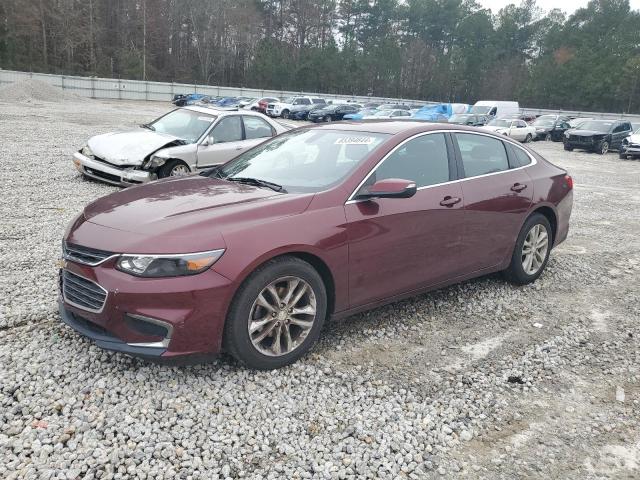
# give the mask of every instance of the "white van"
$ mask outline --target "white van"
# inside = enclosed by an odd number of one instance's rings
[[[474,104],[469,113],[475,114],[486,115],[497,118],[513,115],[518,115],[520,111],[519,103],[512,101],[503,101],[485,100],[483,101],[479,101]]]

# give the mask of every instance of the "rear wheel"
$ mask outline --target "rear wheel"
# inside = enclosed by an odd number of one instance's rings
[[[317,340],[326,315],[327,297],[325,286],[318,272],[308,263],[298,258],[285,256],[270,261],[251,274],[236,293],[225,324],[224,342],[226,350],[239,361],[248,367],[263,370],[279,368],[293,363],[305,354]]]
[[[536,213],[529,217],[523,226],[516,242],[510,265],[504,272],[506,279],[512,283],[519,285],[524,285],[535,281],[542,273],[547,264],[551,248],[552,234],[550,223],[544,215]]]
[[[324,118],[325,123],[326,122],[330,122],[332,121],[332,117],[330,115],[326,115]]]
[[[281,116],[284,119],[288,119],[290,115],[290,114],[289,110],[286,109],[282,111]]]
[[[549,133],[547,133],[544,138],[545,141],[552,141],[552,135]]]
[[[527,135],[524,141],[526,143],[530,143],[532,140],[532,134],[527,134]]]
[[[173,159],[166,162],[163,166],[159,168],[158,173],[158,178],[163,178],[177,176],[181,176],[189,174],[190,170],[188,166],[183,162],[177,159]]]

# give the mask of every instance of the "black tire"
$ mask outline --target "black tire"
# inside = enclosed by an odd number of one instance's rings
[[[605,140],[599,144],[595,152],[601,155],[602,155],[606,154],[609,150],[610,147],[608,142]]]
[[[168,161],[157,170],[158,178],[166,178],[171,176],[175,176],[175,169],[183,169],[186,167],[187,171],[190,171],[189,167],[185,163],[180,160],[174,159]]]
[[[524,143],[530,143],[532,140],[533,139],[532,134],[527,134],[526,139],[525,137]]]
[[[325,121],[323,122],[330,122],[332,121],[332,117],[330,115],[326,115],[323,120]]]
[[[565,143],[564,146],[564,150],[569,151],[573,151],[573,147]]]
[[[290,114],[289,110],[286,109],[281,112],[281,117],[284,119],[288,119]]]
[[[327,309],[327,295],[325,286],[318,272],[308,263],[298,258],[289,256],[283,256],[269,261],[257,269],[245,280],[236,293],[228,313],[225,325],[223,341],[225,350],[241,363],[249,368],[261,370],[268,370],[280,368],[293,363],[307,353],[317,340],[325,320]],[[280,356],[271,356],[263,354],[253,345],[248,330],[248,324],[253,304],[262,290],[272,282],[285,276],[295,276],[305,281],[312,288],[316,302],[316,316],[309,332],[300,345],[288,353]]]
[[[628,158],[627,154],[620,152],[619,155],[619,159],[627,160],[626,159]]]
[[[549,133],[548,133],[544,136],[544,140],[547,141],[552,141],[552,135]]]
[[[514,249],[509,267],[503,273],[505,279],[511,283],[518,285],[525,285],[534,282],[542,273],[547,265],[553,241],[553,235],[550,223],[544,215],[537,213],[533,213],[525,222],[518,236]],[[533,274],[528,274],[524,269],[522,262],[522,252],[524,243],[527,235],[535,225],[541,225],[546,229],[548,241],[548,246],[544,260],[538,270]]]

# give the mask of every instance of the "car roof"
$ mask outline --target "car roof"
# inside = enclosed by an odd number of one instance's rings
[[[182,107],[182,108],[200,113],[222,116],[221,115],[240,112],[244,115],[249,115],[265,117],[261,113],[249,110],[239,110],[238,108],[234,107],[229,108],[212,106],[197,106],[194,105],[190,106]]]
[[[393,135],[407,132],[418,133],[439,130],[459,130],[463,129],[472,132],[479,132],[476,128],[457,125],[451,125],[444,123],[427,122],[409,119],[405,120],[387,120],[385,119],[377,120],[373,120],[350,121],[344,121],[337,123],[325,123],[309,126],[310,128],[345,131],[365,131],[373,133],[384,133]]]

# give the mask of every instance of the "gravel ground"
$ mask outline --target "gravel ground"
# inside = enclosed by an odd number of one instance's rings
[[[56,311],[56,278],[61,236],[68,221],[89,201],[117,189],[80,178],[71,164],[70,154],[92,135],[145,122],[168,109],[166,104],[94,101],[50,103],[32,99],[22,104],[0,103],[0,163],[3,167],[0,239],[0,257],[3,262],[0,289],[0,478],[172,478],[381,478],[638,478],[640,474],[640,257],[636,243],[640,230],[640,162],[619,160],[616,154],[600,155],[563,151],[559,143],[538,143],[532,147],[571,173],[576,181],[574,211],[569,239],[553,252],[547,271],[536,284],[519,289],[503,282],[496,274],[328,324],[317,347],[302,362],[275,372],[246,371],[224,356],[207,364],[176,367],[153,364],[98,349],[61,324]]]

